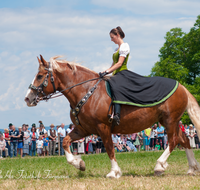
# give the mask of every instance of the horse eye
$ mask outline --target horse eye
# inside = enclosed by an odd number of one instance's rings
[[[37,78],[37,80],[41,80],[43,76],[42,75],[38,75]]]

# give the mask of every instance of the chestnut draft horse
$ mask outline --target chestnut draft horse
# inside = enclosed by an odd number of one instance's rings
[[[186,88],[180,84],[174,94],[165,101],[164,102],[152,107],[139,107],[127,105],[121,105],[121,118],[120,125],[114,127],[113,132],[111,129],[111,125],[108,121],[108,113],[111,114],[111,110],[108,112],[111,99],[107,94],[104,80],[102,80],[97,84],[99,77],[97,73],[87,68],[75,63],[71,63],[64,60],[58,60],[59,56],[52,57],[48,63],[40,55],[39,64],[39,69],[26,95],[25,100],[28,106],[36,106],[39,101],[43,99],[47,99],[57,91],[61,92],[69,101],[72,109],[79,112],[76,119],[72,112],[70,114],[71,119],[75,126],[74,130],[64,138],[63,145],[68,163],[83,171],[85,170],[85,162],[79,157],[75,157],[71,152],[69,146],[71,142],[93,134],[97,134],[101,137],[111,162],[111,170],[106,177],[119,178],[122,174],[115,157],[115,153],[111,136],[111,133],[131,134],[141,131],[151,126],[158,121],[165,127],[168,137],[169,146],[160,157],[157,161],[154,171],[158,175],[163,173],[168,165],[166,161],[170,154],[179,142],[185,149],[189,165],[188,174],[192,174],[196,171],[200,172],[200,167],[194,156],[189,144],[189,140],[183,134],[178,125],[180,119],[185,110],[187,111],[199,134],[200,134],[200,109],[196,100]],[[88,98],[87,102],[83,102],[83,98],[94,85],[96,89],[92,95]],[[76,109],[81,99],[81,109]],[[80,123],[76,123],[77,117]]]

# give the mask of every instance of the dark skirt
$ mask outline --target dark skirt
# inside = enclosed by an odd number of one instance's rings
[[[195,144],[199,144],[199,138],[197,137],[195,137]]]
[[[97,141],[96,146],[98,149],[102,148],[102,142],[98,142]]]
[[[93,147],[92,143],[89,143],[88,152],[93,152]]]
[[[156,105],[160,103],[161,103],[167,99],[175,92],[178,87],[178,82],[172,79],[161,77],[145,77],[128,70],[123,70],[108,79],[111,89],[113,101],[115,103],[131,105],[133,105],[141,107],[148,107]]]
[[[74,150],[78,148],[77,144],[79,143],[76,142],[72,142],[73,151]]]

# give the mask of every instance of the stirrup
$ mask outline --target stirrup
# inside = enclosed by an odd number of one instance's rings
[[[117,113],[115,116],[114,114],[113,121],[114,125],[119,125],[120,123],[120,119]]]
[[[113,122],[113,118],[111,114],[108,114],[108,119],[109,117],[108,122],[111,123]]]

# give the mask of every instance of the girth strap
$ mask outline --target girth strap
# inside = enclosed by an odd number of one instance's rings
[[[101,81],[103,79],[99,79],[97,83],[96,82],[95,86],[90,89],[87,93],[78,103],[75,108],[74,110],[71,106],[70,104],[71,110],[71,112],[74,117],[75,117],[75,121],[78,126],[80,123],[78,117],[78,115],[82,107],[87,101],[89,98],[94,92],[97,87],[97,86]]]

